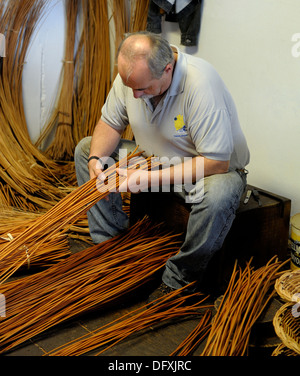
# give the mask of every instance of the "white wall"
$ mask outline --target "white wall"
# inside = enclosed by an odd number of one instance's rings
[[[35,32],[29,49],[27,55],[23,75],[23,93],[24,107],[29,133],[34,143],[36,141],[52,110],[59,90],[60,78],[64,55],[65,33],[65,13],[63,0],[59,0],[48,4],[45,16],[41,18],[40,22]]]
[[[177,23],[163,23],[163,36],[186,52],[202,57],[212,63],[220,73],[235,99],[243,129],[247,138],[251,154],[248,182],[259,187],[292,199],[292,214],[300,212],[300,173],[299,169],[300,153],[300,58],[296,44],[297,40],[291,41],[300,30],[299,16],[300,12],[300,0],[203,0],[202,22],[198,47],[188,47],[180,46],[180,31]],[[55,98],[63,56],[64,36],[64,19],[63,0],[58,0],[38,32],[31,49],[24,72],[24,100],[30,133],[33,139],[37,137],[44,122],[46,114]]]
[[[232,94],[237,106],[241,123],[251,151],[251,161],[249,167],[248,183],[292,199],[292,214],[300,212],[300,55],[300,46],[291,38],[300,32],[299,16],[300,12],[300,0],[203,0],[202,22],[198,48],[180,46],[180,32],[177,24],[163,22],[163,34],[170,42],[179,46],[182,50],[205,59],[212,63],[220,73]]]

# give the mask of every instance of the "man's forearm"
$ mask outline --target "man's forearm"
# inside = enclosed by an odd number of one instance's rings
[[[111,155],[116,148],[118,144],[121,137],[121,134],[107,124],[100,120],[97,124],[94,131],[91,142],[90,148],[89,157],[94,156],[101,158],[102,163],[105,163],[106,161]],[[103,164],[99,163],[97,159],[91,159],[88,165],[90,176],[91,179],[97,176],[102,173],[103,168]]]
[[[121,135],[118,131],[111,127],[107,124],[100,120],[96,126],[93,134],[90,148],[90,152],[89,156],[97,156],[100,158],[110,157],[113,152],[117,146],[121,137]]]
[[[228,171],[229,163],[228,161],[216,161],[205,158],[201,156],[190,158],[185,158],[185,161],[183,163],[167,168],[156,171],[151,172],[151,184],[157,185],[161,186],[167,184],[189,184],[194,183],[201,178],[215,174],[224,173]]]
[[[166,165],[161,169],[155,169],[148,171],[140,169],[123,169],[119,170],[119,175],[128,177],[126,181],[120,185],[120,191],[124,192],[126,191],[130,191],[134,193],[150,189],[155,189],[156,187],[187,184],[192,184],[206,176],[220,173],[224,173],[228,171],[229,161],[217,161],[209,160],[201,156],[191,158],[185,158],[183,163],[180,163],[174,166],[168,167]]]

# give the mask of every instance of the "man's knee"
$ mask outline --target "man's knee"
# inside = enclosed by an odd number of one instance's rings
[[[219,176],[215,179],[213,183],[209,188],[208,196],[210,204],[215,210],[220,211],[228,209],[232,210],[236,210],[239,205],[241,195],[243,191],[244,187],[243,183],[239,176],[235,172],[231,172],[223,176]]]
[[[74,157],[75,163],[81,158],[85,156],[85,157],[89,155],[90,146],[91,140],[91,136],[89,136],[84,138],[80,141],[79,142],[75,148]]]

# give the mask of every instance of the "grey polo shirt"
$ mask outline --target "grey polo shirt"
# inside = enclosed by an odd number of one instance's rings
[[[134,98],[132,90],[124,85],[119,75],[116,77],[102,110],[102,115],[101,119],[115,129],[122,131],[130,123],[136,143],[147,156],[153,155],[159,157],[190,157],[201,155],[211,159],[223,161],[230,160],[230,170],[245,167],[249,161],[249,152],[246,141],[240,126],[235,105],[231,96],[222,80],[214,68],[207,62],[200,58],[183,53],[177,49],[178,59],[175,68],[171,85],[155,110],[148,99]]]

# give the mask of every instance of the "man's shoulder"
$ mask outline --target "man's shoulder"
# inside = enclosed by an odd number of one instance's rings
[[[196,87],[204,89],[212,88],[211,89],[217,88],[220,91],[224,86],[224,82],[215,68],[211,63],[204,59],[196,56],[185,54],[186,60],[186,84],[190,87]]]

